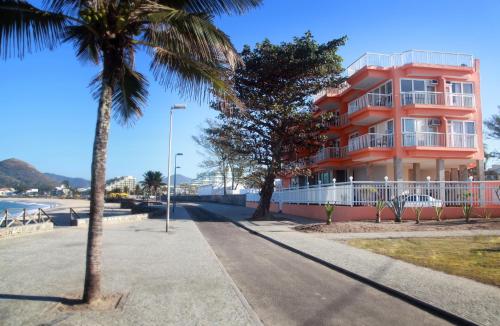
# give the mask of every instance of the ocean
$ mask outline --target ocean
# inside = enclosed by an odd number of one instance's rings
[[[1,216],[3,216],[4,210],[8,208],[9,216],[16,216],[21,214],[24,208],[25,208],[29,211],[33,211],[39,208],[48,208],[53,206],[54,205],[30,202],[26,202],[4,201],[0,201],[0,212]]]

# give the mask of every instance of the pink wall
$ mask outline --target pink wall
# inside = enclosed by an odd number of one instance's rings
[[[366,206],[348,207],[350,206],[336,206],[334,214],[334,221],[346,221],[375,220],[376,211],[374,207]],[[324,206],[313,205],[283,204],[282,213],[304,217],[311,219],[324,221],[326,218]],[[463,218],[461,207],[445,207],[442,219],[456,219]],[[423,208],[421,219],[435,219],[435,213],[433,208]],[[393,220],[394,216],[392,212],[389,208],[385,208],[382,214],[382,220]],[[415,220],[415,214],[411,208],[407,208],[402,220]],[[496,206],[488,209],[492,213],[492,217],[500,217],[500,207]],[[245,206],[254,208],[258,206],[256,202],[247,202]],[[271,204],[271,212],[278,212],[278,204]],[[475,208],[472,214],[482,214],[482,208]]]

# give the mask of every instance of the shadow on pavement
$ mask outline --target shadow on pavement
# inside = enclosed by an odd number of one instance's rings
[[[11,300],[30,301],[51,302],[62,303],[66,305],[74,305],[82,303],[82,299],[73,299],[61,297],[51,296],[46,296],[26,295],[4,294],[0,294],[0,300]]]

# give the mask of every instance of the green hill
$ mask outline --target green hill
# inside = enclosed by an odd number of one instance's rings
[[[6,160],[0,161],[0,187],[12,187],[18,190],[23,190],[31,188],[37,188],[42,191],[50,190],[51,189],[58,184],[58,183],[51,179],[47,176],[40,172],[33,166],[23,161],[12,158]]]

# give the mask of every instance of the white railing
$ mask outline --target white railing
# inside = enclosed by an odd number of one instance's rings
[[[312,162],[314,163],[318,163],[329,159],[342,158],[346,156],[347,148],[345,147],[328,147],[320,149],[317,153],[317,154],[312,157]]]
[[[348,149],[349,152],[356,151],[365,148],[388,148],[393,147],[393,134],[384,134],[372,133],[369,133],[353,138],[349,140]]]
[[[313,97],[313,101],[315,102],[326,95],[328,97],[338,95],[342,93],[351,86],[346,82],[342,82],[338,87],[327,87],[323,89],[319,92]]]
[[[371,53],[367,53],[363,55],[353,63],[346,69],[347,77],[351,76],[359,70],[365,67],[370,66],[385,67],[400,66],[411,63],[429,64],[453,66],[466,67],[473,67],[474,59],[472,55],[459,53],[438,52],[434,51],[411,50],[400,53],[391,54]]]
[[[353,181],[351,182],[312,185],[304,187],[294,187],[275,190],[272,197],[273,202],[282,204],[286,203],[303,204],[318,204],[322,205],[328,203],[339,205],[356,206],[373,206],[378,201],[389,201],[395,198],[405,199],[407,207],[461,206],[466,203],[476,206],[500,206],[500,181],[387,181]],[[253,193],[247,194],[247,201],[259,202],[260,197],[258,190]]]
[[[349,124],[349,121],[348,114],[345,113],[338,116],[334,116],[329,123],[328,122],[329,127],[341,127],[345,126]]]
[[[403,106],[416,104],[425,105],[441,105],[457,107],[475,107],[475,99],[473,94],[468,94],[446,93],[440,92],[418,91],[412,92],[401,92],[401,105]]]
[[[473,94],[450,93],[449,93],[446,93],[446,106],[463,107],[471,108],[475,107],[475,98]]]
[[[402,135],[402,145],[408,147],[416,146],[431,147],[446,147],[446,139],[444,133],[428,132],[404,132]]]
[[[476,148],[477,146],[476,135],[474,134],[454,134],[452,133],[447,135],[447,147],[462,148]]]
[[[368,93],[348,103],[348,114],[352,114],[366,107],[371,106],[388,107],[392,107],[392,94],[384,94]]]

